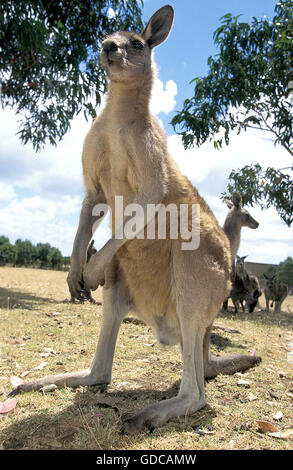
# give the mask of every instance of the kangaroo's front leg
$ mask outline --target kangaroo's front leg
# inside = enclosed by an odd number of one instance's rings
[[[46,385],[54,384],[59,388],[68,387],[72,387],[109,384],[111,380],[112,366],[115,347],[117,337],[122,320],[127,314],[129,310],[129,295],[122,278],[109,287],[103,289],[103,315],[101,328],[95,356],[90,369],[82,371],[46,376],[35,381],[21,384],[9,394],[13,396],[22,391],[27,391],[38,390]]]
[[[83,271],[86,260],[86,255],[88,246],[93,233],[93,225],[97,220],[102,219],[105,214],[104,212],[98,216],[94,217],[92,213],[94,206],[99,203],[105,205],[105,200],[104,195],[101,189],[99,189],[96,194],[92,195],[87,194],[84,200],[80,216],[78,229],[75,237],[71,259],[71,264],[69,273],[67,279],[68,286],[71,294],[71,300],[77,299],[80,300],[85,300],[85,298],[90,298],[90,291],[84,290],[83,277]]]
[[[135,230],[125,234],[125,227],[128,222],[131,221],[132,215],[127,215],[124,219],[123,223],[113,235],[98,252],[93,255],[85,266],[83,276],[85,288],[89,290],[95,290],[100,285],[104,285],[105,273],[106,268],[118,251],[128,240],[133,239],[141,234],[145,227],[153,221],[155,217],[155,212],[149,213],[148,208],[148,204],[161,206],[161,202],[163,198],[165,190],[161,180],[155,180],[155,176],[150,180],[154,186],[149,187],[149,183],[145,184],[144,192],[137,194],[133,202],[134,207],[140,206],[141,210],[137,215],[135,226]],[[123,237],[116,235],[123,233]]]

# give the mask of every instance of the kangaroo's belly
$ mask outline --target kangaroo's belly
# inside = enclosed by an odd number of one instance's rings
[[[172,261],[171,254],[171,240],[140,240],[134,239],[126,243],[117,253],[117,257],[124,274],[131,298],[141,316],[149,315],[151,312],[156,316],[163,316],[170,307],[172,303],[171,292],[171,265]]]

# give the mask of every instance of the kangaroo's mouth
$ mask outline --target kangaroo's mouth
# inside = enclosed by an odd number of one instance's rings
[[[113,57],[113,55],[108,53],[108,54],[104,51],[102,51],[100,55],[100,61],[102,65],[107,67],[118,66],[121,64],[121,57]]]
[[[122,62],[121,58],[116,58],[114,59],[108,56],[109,57],[102,57],[101,64],[106,68],[110,69],[117,68],[121,68],[123,64],[123,60]]]

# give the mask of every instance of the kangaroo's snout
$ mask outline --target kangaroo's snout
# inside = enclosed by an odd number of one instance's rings
[[[103,51],[108,54],[111,52],[116,52],[118,49],[118,45],[112,40],[108,40],[110,41],[105,41],[103,45]]]

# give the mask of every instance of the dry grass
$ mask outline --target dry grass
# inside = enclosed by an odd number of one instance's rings
[[[278,439],[258,431],[257,420],[265,420],[274,423],[280,431],[292,427],[292,404],[293,392],[292,365],[288,361],[288,354],[293,348],[293,297],[288,297],[284,302],[282,314],[260,311],[253,314],[220,314],[216,320],[212,347],[214,354],[226,354],[235,352],[252,353],[254,349],[264,359],[260,365],[240,376],[219,376],[206,384],[208,406],[191,416],[174,419],[152,433],[147,432],[132,436],[120,434],[121,415],[138,410],[149,403],[172,396],[176,393],[181,375],[181,356],[178,348],[166,348],[157,344],[151,332],[146,325],[127,323],[122,326],[114,360],[113,381],[107,392],[101,395],[94,390],[81,387],[75,390],[66,389],[44,394],[35,392],[20,395],[16,408],[12,412],[0,415],[0,449],[240,449],[292,449],[292,440]],[[10,376],[21,376],[26,372],[25,380],[32,379],[43,374],[56,373],[87,368],[94,354],[103,307],[90,304],[72,304],[63,301],[68,297],[66,273],[5,267],[0,269],[0,330],[1,340],[0,389],[0,401],[4,401],[11,389]],[[249,381],[249,388],[240,387],[236,384],[241,378]],[[47,346],[57,353],[47,357],[42,357]],[[273,418],[277,411],[284,413],[281,421],[277,422]],[[48,362],[42,370],[33,369],[43,362]],[[94,295],[96,300],[101,300],[101,293],[99,289]]]

